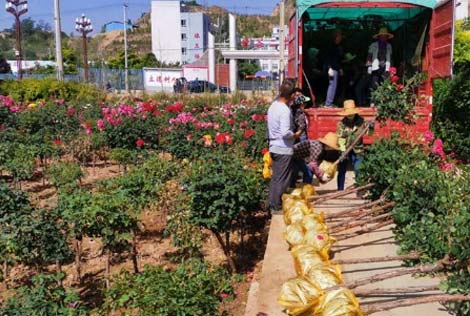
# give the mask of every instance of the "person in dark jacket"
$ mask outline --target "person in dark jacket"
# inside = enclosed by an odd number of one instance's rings
[[[344,57],[344,51],[342,46],[343,36],[342,32],[339,30],[334,31],[333,46],[329,49],[327,58],[326,59],[326,64],[328,71],[329,82],[325,104],[326,107],[332,107],[334,103],[338,82],[339,75],[342,75],[342,61]]]

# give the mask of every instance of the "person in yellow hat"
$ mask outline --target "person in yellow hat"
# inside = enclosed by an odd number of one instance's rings
[[[353,142],[356,137],[356,133],[360,130],[364,123],[364,119],[359,115],[360,111],[356,106],[354,100],[344,100],[343,110],[337,114],[345,117],[337,124],[337,130],[338,144],[340,151],[344,152],[349,145]],[[338,168],[337,187],[339,191],[344,190],[345,178],[348,162],[351,162],[357,179],[359,166],[363,159],[364,150],[362,140],[360,140],[354,147],[345,159],[339,163]]]
[[[387,77],[391,66],[392,46],[388,41],[395,36],[389,32],[386,26],[380,28],[379,32],[373,36],[375,41],[370,45],[368,51],[368,55],[366,65],[368,68],[368,73],[372,75],[371,88],[375,88],[379,84]]]
[[[329,132],[323,137],[316,140],[304,140],[294,145],[294,164],[293,185],[300,170],[303,174],[303,183],[312,183],[313,177],[313,173],[321,182],[327,182],[331,180],[330,176],[319,168],[320,163],[325,159],[327,149],[328,150],[332,150],[339,151],[338,142],[338,138],[335,133]]]

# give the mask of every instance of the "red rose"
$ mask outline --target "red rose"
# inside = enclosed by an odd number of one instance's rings
[[[145,145],[145,143],[143,139],[139,138],[136,142],[137,147],[141,147]]]
[[[263,148],[261,151],[262,155],[264,156],[269,150],[267,148]]]
[[[242,141],[241,144],[242,147],[245,148],[247,147],[247,142],[246,141]]]
[[[394,75],[391,77],[391,82],[394,83],[398,82],[399,78],[398,76]]]
[[[225,142],[225,135],[222,133],[217,133],[216,138],[215,138],[217,143],[220,144],[224,144]]]
[[[227,122],[229,125],[233,125],[235,122],[235,120],[233,119],[228,119]]]
[[[58,146],[62,145],[62,141],[58,139],[54,139],[56,140],[53,140],[53,144],[56,146]]]
[[[389,72],[392,76],[396,74],[397,73],[397,69],[394,67],[390,67],[389,70]]]
[[[403,84],[400,84],[396,85],[396,90],[398,91],[402,91],[404,89],[404,85]]]
[[[247,139],[254,135],[255,133],[256,132],[252,129],[248,129],[250,130],[246,130],[244,133],[244,137]]]
[[[220,297],[222,300],[227,298],[227,297],[230,295],[226,293],[222,293],[221,292]]]

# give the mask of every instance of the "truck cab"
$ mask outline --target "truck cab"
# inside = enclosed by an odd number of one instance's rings
[[[418,72],[427,72],[427,79],[418,92],[420,103],[415,105],[416,119],[413,125],[406,125],[396,122],[388,122],[384,125],[377,125],[373,138],[382,137],[389,135],[394,130],[411,137],[428,130],[432,117],[432,81],[437,78],[452,76],[452,60],[454,29],[454,0],[437,2],[433,0],[370,1],[340,0],[333,1],[319,0],[296,0],[296,10],[289,23],[289,44],[287,77],[295,79],[306,95],[313,96],[316,100],[313,108],[307,110],[309,124],[308,138],[315,139],[335,130],[337,124],[341,117],[338,113],[346,96],[344,92],[336,93],[335,108],[327,108],[319,106],[324,102],[328,85],[328,77],[325,62],[328,52],[328,46],[333,40],[334,32],[341,30],[344,38],[342,44],[344,51],[353,55],[358,66],[365,66],[369,45],[373,42],[373,37],[381,27],[386,26],[394,36],[390,41],[392,48],[391,62],[401,76]],[[368,104],[361,104],[361,115],[367,119],[374,119],[377,110]],[[365,137],[364,141],[370,144],[374,139],[370,137]]]

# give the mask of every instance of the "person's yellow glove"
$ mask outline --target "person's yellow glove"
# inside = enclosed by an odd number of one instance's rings
[[[338,141],[338,145],[340,149],[340,151],[344,152],[345,150],[346,152],[346,139],[344,138],[339,138]]]

